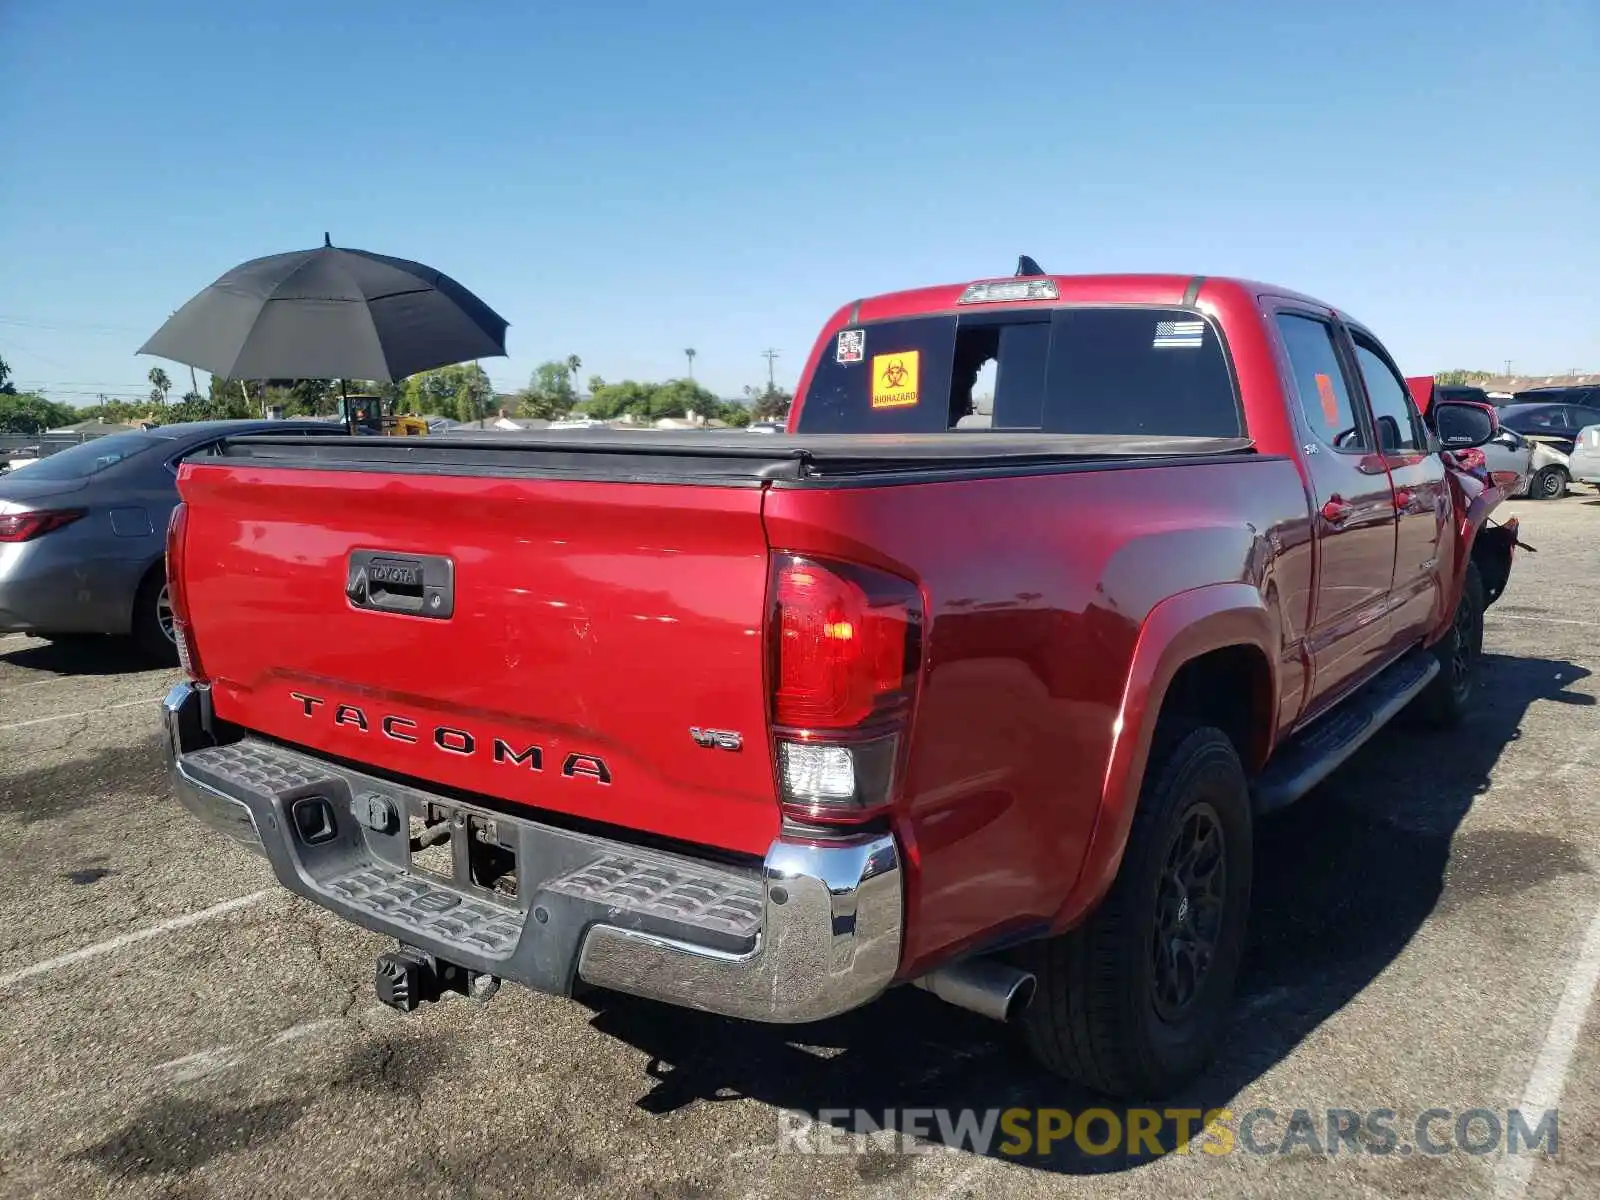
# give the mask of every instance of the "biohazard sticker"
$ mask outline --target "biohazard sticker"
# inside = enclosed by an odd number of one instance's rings
[[[872,362],[872,382],[871,405],[874,409],[914,406],[918,403],[920,352],[915,350],[873,356]]]
[[[1316,373],[1315,379],[1322,415],[1329,428],[1337,428],[1340,423],[1340,410],[1339,401],[1330,376],[1323,373]]]
[[[861,329],[847,329],[839,332],[837,336],[836,353],[836,361],[841,364],[862,362],[864,355],[864,345],[865,331]]]

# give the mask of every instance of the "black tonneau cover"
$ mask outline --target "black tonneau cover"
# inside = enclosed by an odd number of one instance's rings
[[[740,432],[590,430],[505,432],[453,430],[424,438],[254,435],[227,439],[217,448],[219,456],[278,467],[436,474],[534,476],[650,482],[699,482],[729,484],[859,482],[1077,469],[1094,466],[1131,466],[1252,454],[1254,444],[1247,438],[1159,437],[969,431],[903,435],[861,434],[755,434]]]

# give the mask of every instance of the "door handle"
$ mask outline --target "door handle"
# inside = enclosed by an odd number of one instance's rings
[[[1349,518],[1354,510],[1354,506],[1338,495],[1334,495],[1323,505],[1320,511],[1324,520],[1331,524],[1341,524]]]

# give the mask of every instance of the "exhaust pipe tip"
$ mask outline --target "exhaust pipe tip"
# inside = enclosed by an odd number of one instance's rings
[[[916,986],[955,1006],[1001,1022],[1012,1021],[1033,1001],[1038,982],[1033,974],[992,959],[977,958],[961,961],[938,969],[913,981]]]

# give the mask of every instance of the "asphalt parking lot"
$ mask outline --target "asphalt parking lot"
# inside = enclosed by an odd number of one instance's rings
[[[598,994],[570,1002],[508,988],[486,1005],[457,998],[402,1017],[374,1001],[371,964],[387,944],[277,890],[265,864],[196,825],[169,799],[155,705],[177,672],[144,670],[108,645],[60,646],[16,636],[0,640],[0,1196],[551,1196],[736,1197],[1069,1195],[1574,1197],[1600,1194],[1600,1003],[1589,1003],[1600,964],[1600,697],[1600,502],[1588,489],[1557,504],[1513,504],[1537,553],[1520,555],[1507,596],[1488,615],[1482,689],[1468,725],[1448,736],[1388,729],[1311,798],[1261,827],[1252,939],[1238,1014],[1215,1070],[1173,1107],[1273,1113],[1255,1126],[1252,1149],[1096,1153],[1067,1136],[1040,1155],[950,1145],[926,1110],[1086,1109],[1096,1102],[1030,1067],[998,1027],[906,990],[836,1022],[790,1031],[752,1027]],[[1523,1109],[1528,1127],[1558,1107],[1556,1155],[1453,1145],[1458,1113]],[[1300,1109],[1325,1133],[1327,1109],[1394,1112],[1394,1152],[1287,1136]],[[891,1133],[852,1138],[840,1132],[859,1108],[889,1119]],[[1410,1144],[1419,1114],[1440,1109],[1429,1152]]]

